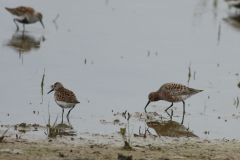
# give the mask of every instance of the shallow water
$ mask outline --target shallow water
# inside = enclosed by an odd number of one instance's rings
[[[122,124],[128,121],[119,114],[126,111],[133,115],[137,113],[144,113],[144,108],[148,100],[147,97],[150,92],[158,90],[161,85],[167,82],[178,82],[193,88],[205,90],[186,101],[186,113],[183,124],[187,128],[197,136],[203,138],[220,139],[218,138],[239,139],[239,130],[240,107],[238,107],[239,89],[239,57],[240,23],[231,17],[236,14],[234,8],[229,9],[228,5],[223,1],[217,0],[217,6],[210,0],[193,1],[189,0],[177,1],[172,0],[164,1],[155,0],[147,1],[138,0],[126,1],[107,0],[97,1],[92,0],[78,1],[28,1],[0,1],[2,8],[0,10],[0,39],[2,44],[0,48],[0,83],[1,89],[0,96],[2,100],[0,114],[0,124],[11,125],[22,123],[46,125],[50,114],[52,125],[58,115],[57,123],[61,123],[61,108],[55,103],[53,93],[47,94],[52,84],[59,81],[68,89],[73,90],[80,102],[71,112],[69,121],[75,132],[80,135],[86,132],[93,133],[107,134],[119,131],[124,125],[103,122],[112,122],[118,118]],[[12,16],[2,7],[16,7],[21,5],[31,6],[43,14],[44,30],[39,22],[34,24],[25,26],[26,31],[22,33],[22,25],[19,25],[20,31],[16,33],[16,27],[12,20]],[[169,120],[169,116],[163,110],[172,104],[164,101],[150,103],[146,111],[156,112]],[[138,133],[140,125],[143,130],[146,126],[146,122],[132,116],[130,123],[134,133]],[[174,103],[174,114],[171,120],[182,123],[182,103]],[[42,96],[41,84],[45,68],[45,76]],[[45,135],[42,130],[33,134]],[[153,129],[149,129],[150,133],[157,134]],[[63,122],[67,124],[66,116]],[[57,20],[53,22],[59,13]]]

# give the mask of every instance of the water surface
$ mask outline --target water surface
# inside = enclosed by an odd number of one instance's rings
[[[101,122],[112,122],[117,119],[122,123],[127,123],[126,119],[119,114],[126,111],[133,115],[137,113],[144,113],[144,108],[148,100],[148,94],[159,89],[162,84],[169,82],[177,82],[193,88],[205,90],[186,101],[186,113],[183,124],[198,137],[216,139],[220,138],[239,139],[239,121],[240,111],[238,106],[239,92],[239,45],[240,37],[239,22],[232,18],[235,14],[235,8],[230,9],[224,1],[217,0],[217,4],[207,0],[196,1],[186,0],[178,1],[170,0],[166,1],[152,0],[148,1],[138,0],[125,1],[107,0],[97,1],[93,0],[77,1],[35,1],[12,1],[2,0],[0,12],[0,40],[2,44],[0,48],[0,76],[1,96],[0,124],[11,125],[22,123],[46,125],[49,115],[53,124],[57,116],[61,117],[61,108],[55,103],[53,93],[47,94],[54,82],[60,82],[68,89],[73,90],[80,102],[72,111],[69,118],[70,123],[74,130],[79,135],[86,132],[92,133],[109,134],[120,130],[125,125]],[[20,31],[16,33],[16,28],[11,16],[3,7],[16,7],[21,5],[30,6],[43,14],[44,30],[40,23],[25,26],[26,32],[22,33],[22,25],[19,25]],[[169,120],[169,116],[163,110],[172,104],[164,101],[150,103],[147,112],[155,112]],[[182,120],[182,103],[176,103],[172,120],[180,124]],[[134,133],[138,133],[139,127],[146,128],[146,122],[132,117],[130,121]],[[41,85],[44,68],[45,72],[43,91]],[[44,135],[44,131],[34,132],[34,134]],[[149,129],[153,134],[157,134],[153,129]],[[68,124],[65,116],[64,123]],[[53,22],[59,13],[57,20]],[[57,123],[61,123],[60,117]]]

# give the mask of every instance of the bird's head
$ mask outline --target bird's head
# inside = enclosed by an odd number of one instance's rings
[[[39,12],[37,12],[38,17],[41,24],[42,24],[43,28],[45,28],[42,21],[43,17],[41,13]]]
[[[60,82],[56,82],[53,86],[52,84],[52,90],[49,91],[48,94],[53,91],[57,91],[59,89],[64,87]]]
[[[145,106],[145,110],[146,109],[150,102],[156,101],[160,100],[159,95],[157,92],[151,92],[148,97],[149,100],[148,101],[147,105]]]

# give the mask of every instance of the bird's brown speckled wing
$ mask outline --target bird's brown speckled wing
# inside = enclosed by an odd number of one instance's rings
[[[26,7],[20,6],[21,7],[13,8],[9,8],[5,7],[8,11],[14,15],[19,16],[21,16],[27,14],[32,14],[36,11],[34,9],[30,7]]]
[[[62,88],[57,91],[56,92],[56,100],[59,101],[63,101],[69,103],[80,103],[77,99],[75,95],[72,91],[69,90],[64,88]]]
[[[159,93],[163,92],[161,91],[166,91],[164,92],[171,96],[175,96],[188,95],[192,95],[202,91],[203,90],[199,90],[192,88],[188,88],[187,86],[177,83],[167,83],[163,85],[162,85],[160,89],[159,88]]]
[[[166,91],[164,92],[171,96],[176,96],[189,94],[189,88],[181,84],[177,83],[165,83],[167,84],[162,85],[160,89],[159,90],[159,94],[162,91]]]

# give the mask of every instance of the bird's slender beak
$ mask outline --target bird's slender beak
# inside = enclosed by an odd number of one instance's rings
[[[145,107],[145,111],[147,107],[148,106],[150,102],[149,100]]]
[[[53,89],[51,90],[46,94],[48,94],[53,91],[55,90]]]
[[[39,20],[43,27],[45,29],[44,25],[41,19],[39,17]]]

